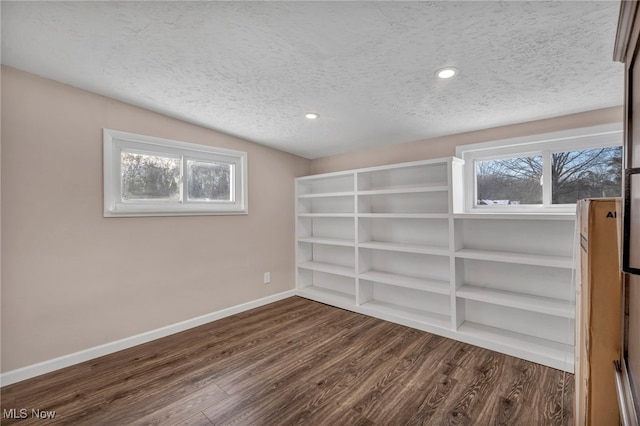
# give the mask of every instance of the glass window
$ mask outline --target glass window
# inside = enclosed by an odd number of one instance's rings
[[[187,160],[188,182],[188,196],[189,200],[205,201],[232,201],[231,181],[232,171],[232,165],[223,163],[209,162],[191,160]]]
[[[602,148],[551,153],[552,180],[551,184],[552,204],[572,204],[584,198],[617,197],[621,196],[622,184],[622,147],[608,147]]]
[[[455,212],[475,212],[562,213],[574,213],[577,200],[587,198],[620,197],[622,193],[622,147],[623,133],[618,123],[564,130],[557,132],[458,146],[455,154],[464,161],[463,174],[452,182],[462,195],[463,202],[457,205]]]
[[[126,201],[133,200],[160,200],[176,202],[180,200],[180,159],[160,156],[128,152],[121,152],[121,159],[122,199]]]
[[[104,217],[131,216],[163,216],[184,215],[247,214],[247,154],[243,152],[140,135],[113,130],[104,129]]]
[[[521,205],[542,204],[542,182],[543,162],[542,155],[480,161],[476,161],[477,205]]]

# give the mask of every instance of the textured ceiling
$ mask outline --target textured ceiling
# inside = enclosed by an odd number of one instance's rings
[[[612,60],[619,1],[555,2],[147,2],[2,2],[2,63],[7,65],[308,158],[315,158],[339,153],[619,105],[623,103],[623,65]],[[461,74],[450,80],[438,80],[434,70],[446,65],[456,66]],[[303,118],[308,110],[321,114],[314,122]]]

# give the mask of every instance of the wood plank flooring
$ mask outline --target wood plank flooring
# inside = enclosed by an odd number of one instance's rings
[[[293,297],[174,335],[3,388],[1,392],[2,424],[144,425],[421,425],[572,425],[573,375],[515,358],[399,325],[335,308],[297,297]],[[46,421],[32,416],[32,409],[55,411],[55,419]],[[26,419],[6,418],[9,409],[27,409]]]

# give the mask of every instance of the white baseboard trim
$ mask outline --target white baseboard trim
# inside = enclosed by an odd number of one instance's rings
[[[196,327],[223,318],[297,295],[295,289],[284,292],[234,306],[211,313],[126,338],[87,349],[0,374],[0,387],[8,385],[25,380],[60,369],[129,348]]]

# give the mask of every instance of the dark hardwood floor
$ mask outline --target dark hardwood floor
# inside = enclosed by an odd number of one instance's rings
[[[298,297],[294,297],[139,346],[2,388],[1,392],[2,424],[132,425],[136,424],[181,425],[273,425],[567,425],[572,424],[573,375],[515,358],[406,327],[335,308]],[[54,420],[43,420],[32,416],[32,409],[55,412]],[[27,409],[27,419],[6,418],[9,409]]]

